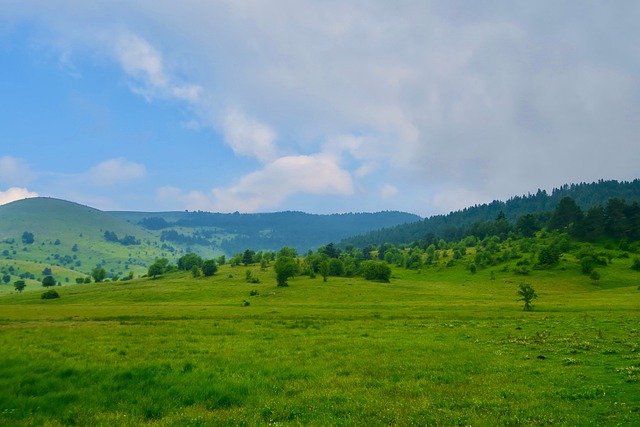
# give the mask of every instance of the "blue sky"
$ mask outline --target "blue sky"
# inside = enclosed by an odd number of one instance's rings
[[[294,210],[318,213],[403,210],[426,216],[574,182],[638,179],[640,152],[640,6],[637,2],[529,1],[517,2],[423,1],[215,1],[207,2],[64,0],[53,2],[2,0],[0,18],[0,204],[35,195],[63,198],[107,210],[191,210],[256,212]]]

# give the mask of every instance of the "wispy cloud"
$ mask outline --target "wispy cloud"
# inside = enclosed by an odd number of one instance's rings
[[[107,43],[111,43],[116,58],[123,69],[132,79],[132,90],[150,99],[158,97],[173,97],[189,103],[195,103],[199,101],[202,88],[198,85],[190,83],[181,83],[169,74],[161,52],[145,39],[130,31],[121,31],[106,38]]]
[[[93,184],[97,186],[109,186],[124,183],[144,177],[146,174],[146,169],[144,165],[129,161],[123,158],[117,158],[104,161],[89,170],[86,174],[86,178]]]

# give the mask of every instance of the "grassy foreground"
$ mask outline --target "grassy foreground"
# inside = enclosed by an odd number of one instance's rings
[[[492,281],[488,272],[395,270],[391,284],[371,283],[358,278],[294,279],[287,288],[277,288],[272,271],[251,270],[263,280],[260,284],[244,283],[245,269],[224,267],[213,277],[193,279],[190,275],[173,275],[157,280],[144,279],[124,282],[57,287],[60,300],[40,300],[42,290],[0,295],[0,425],[95,425],[207,426],[212,425],[475,425],[640,425],[640,292],[636,273],[612,265],[599,285],[570,271],[539,272],[523,280],[533,285],[539,295],[534,312],[522,312],[522,303],[516,301],[516,288],[522,277],[497,272]]]

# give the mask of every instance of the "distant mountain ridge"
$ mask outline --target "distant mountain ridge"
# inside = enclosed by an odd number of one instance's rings
[[[540,189],[534,194],[513,197],[504,202],[496,200],[487,204],[476,205],[444,215],[437,215],[409,224],[400,225],[372,231],[358,236],[347,238],[340,242],[340,246],[353,245],[360,248],[370,245],[376,246],[384,243],[407,244],[429,237],[443,238],[448,241],[456,238],[460,229],[467,227],[478,221],[494,220],[502,211],[508,220],[515,221],[522,215],[543,213],[553,211],[563,197],[571,197],[584,210],[594,206],[604,204],[608,199],[617,198],[629,202],[640,201],[640,178],[632,181],[601,180],[591,183],[566,184],[552,190],[550,194]]]
[[[160,232],[160,237],[163,241],[193,245],[201,245],[218,247],[227,254],[234,254],[249,249],[275,251],[284,246],[292,247],[302,253],[331,242],[337,242],[347,237],[376,229],[414,222],[423,219],[417,215],[395,211],[387,211],[372,213],[316,214],[294,211],[247,214],[234,213],[186,212],[124,212],[108,212],[113,216],[148,229]]]

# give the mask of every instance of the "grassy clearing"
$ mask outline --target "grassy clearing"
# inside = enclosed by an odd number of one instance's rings
[[[183,273],[159,279],[59,287],[60,300],[42,301],[40,291],[0,296],[0,425],[143,425],[168,426],[231,425],[559,425],[640,425],[640,293],[637,274],[615,260],[604,272],[597,284],[576,272],[574,263],[523,278],[506,272],[484,270],[472,275],[462,267],[416,271],[396,269],[391,284],[369,283],[358,278],[294,279],[287,288],[276,288],[273,273],[250,267],[263,283],[246,284],[244,268],[224,266],[214,277],[194,279]],[[530,282],[540,296],[534,312],[525,313],[516,298],[517,282]]]

